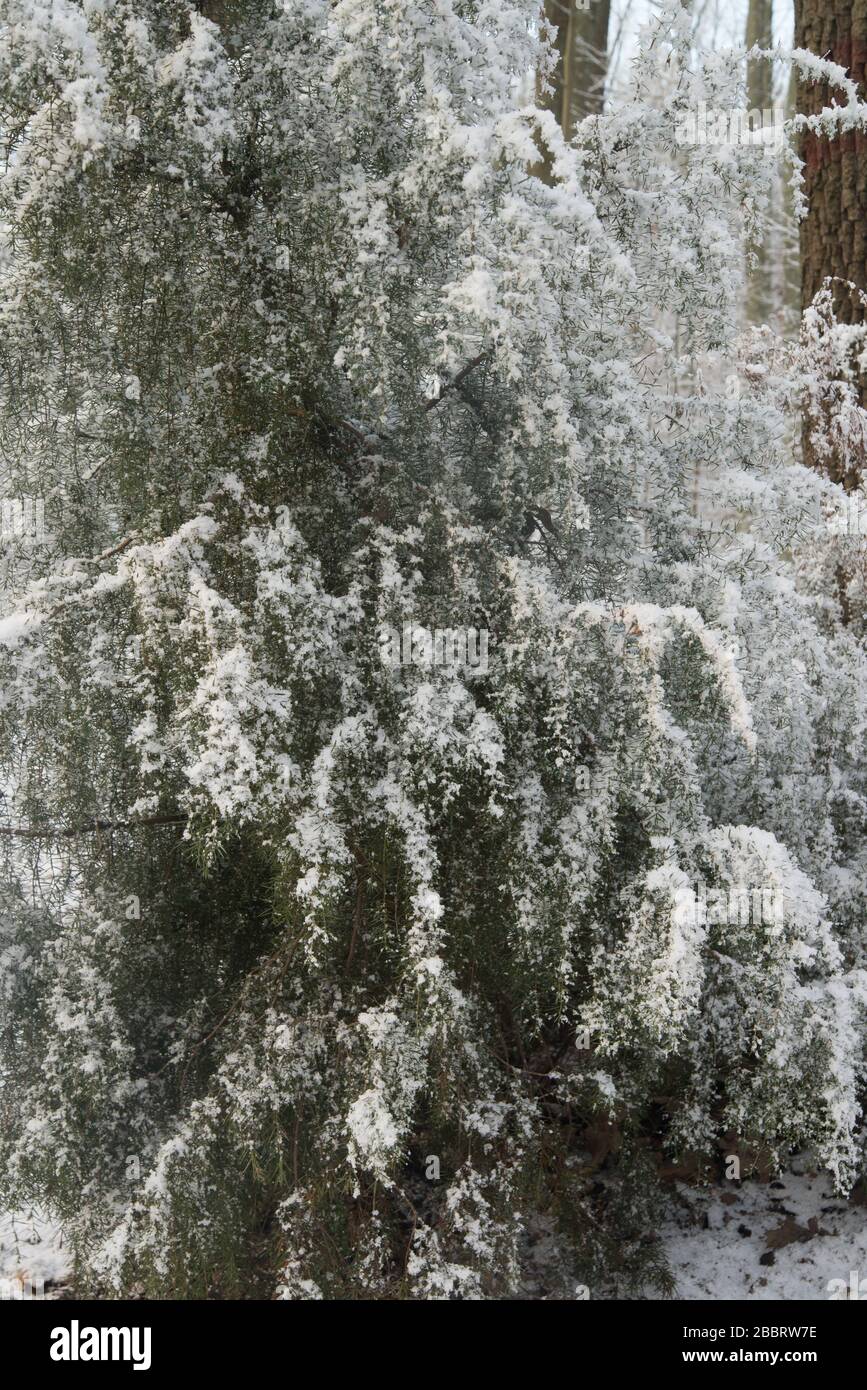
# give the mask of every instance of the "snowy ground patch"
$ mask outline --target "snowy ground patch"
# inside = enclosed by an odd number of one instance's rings
[[[15,1212],[0,1212],[0,1288],[6,1297],[16,1297],[16,1285],[33,1285],[37,1293],[43,1284],[47,1296],[57,1296],[57,1292],[66,1284],[70,1273],[70,1258],[59,1225],[44,1217],[35,1207]]]
[[[677,1283],[677,1300],[824,1300],[857,1297],[858,1286],[867,1299],[867,1208],[862,1194],[846,1201],[835,1195],[829,1177],[812,1169],[808,1160],[794,1161],[796,1169],[769,1183],[747,1181],[701,1188],[678,1184],[671,1215],[661,1233],[666,1253]]]

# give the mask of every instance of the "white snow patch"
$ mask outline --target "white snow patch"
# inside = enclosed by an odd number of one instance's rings
[[[45,1216],[35,1207],[13,1212],[0,1212],[0,1292],[7,1290],[6,1297],[13,1296],[7,1291],[19,1281],[37,1285],[41,1280],[47,1285],[59,1285],[66,1282],[70,1274],[71,1260],[59,1225]]]
[[[675,1298],[683,1301],[750,1300],[828,1300],[841,1297],[838,1286],[828,1287],[832,1280],[841,1280],[849,1288],[853,1271],[863,1280],[862,1287],[867,1292],[867,1207],[834,1195],[832,1178],[813,1169],[808,1159],[793,1160],[798,1172],[788,1172],[772,1183],[745,1180],[698,1188],[678,1183],[672,1211],[660,1234],[677,1286]],[[773,1264],[759,1263],[767,1251],[767,1235],[788,1219],[807,1229],[811,1217],[819,1226],[816,1234],[773,1250]]]

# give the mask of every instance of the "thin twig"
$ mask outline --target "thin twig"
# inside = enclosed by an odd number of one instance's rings
[[[187,814],[180,813],[175,815],[153,816],[127,821],[111,821],[95,819],[81,825],[63,828],[57,827],[36,828],[32,827],[0,826],[0,836],[27,838],[68,838],[83,834],[138,829],[143,828],[186,824],[189,818]]]
[[[100,563],[122,552],[137,539],[133,536],[129,536],[113,547],[97,556],[85,559],[85,563],[94,564]]]

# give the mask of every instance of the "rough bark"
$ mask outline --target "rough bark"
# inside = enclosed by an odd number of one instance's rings
[[[848,132],[831,140],[809,133],[803,138],[802,153],[805,160],[806,192],[811,210],[801,226],[802,305],[807,306],[827,275],[839,276],[867,290],[867,131]],[[795,0],[795,43],[842,66],[860,86],[862,101],[867,63],[867,0]],[[812,115],[842,96],[826,85],[798,81],[798,110]],[[863,310],[857,297],[840,289],[837,295],[837,315],[844,322],[862,322]]]
[[[855,130],[830,139],[806,132],[800,149],[805,163],[805,189],[810,209],[801,226],[802,307],[807,306],[828,275],[867,291],[867,133]],[[859,86],[859,96],[864,100],[867,63],[867,0],[795,0],[795,44],[838,63]],[[822,467],[829,477],[849,491],[857,488],[865,475],[864,458],[831,457]],[[810,115],[843,98],[827,85],[798,81],[798,110]],[[834,287],[834,305],[838,319],[846,323],[864,322],[864,304],[857,292],[838,282]],[[849,567],[842,564],[837,567],[837,585],[843,622],[850,622]],[[810,421],[805,419],[802,437],[805,462],[818,466],[810,441]],[[859,376],[860,404],[867,405],[867,375]]]

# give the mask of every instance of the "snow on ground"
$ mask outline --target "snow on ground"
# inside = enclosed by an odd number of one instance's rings
[[[0,1211],[0,1298],[12,1298],[20,1296],[21,1285],[33,1285],[35,1294],[39,1297],[40,1281],[45,1284],[47,1294],[65,1284],[69,1274],[69,1258],[59,1226],[33,1208],[13,1213]]]
[[[793,1161],[794,1170],[769,1183],[748,1180],[703,1187],[678,1183],[672,1193],[671,1212],[660,1233],[677,1285],[676,1300],[822,1300],[852,1297],[853,1288],[867,1299],[867,1197],[845,1200],[835,1195],[829,1177],[813,1169],[808,1158]],[[14,1280],[44,1280],[49,1297],[66,1284],[70,1274],[69,1259],[59,1227],[34,1209],[13,1214],[0,1213],[0,1297],[14,1296]],[[545,1298],[543,1289],[532,1288],[524,1296]]]
[[[678,1184],[672,1214],[660,1233],[677,1283],[677,1300],[823,1300],[852,1297],[851,1288],[867,1297],[867,1206],[864,1198],[845,1200],[835,1195],[829,1177],[812,1169],[807,1158],[794,1163],[795,1170],[769,1183],[747,1181],[700,1188]]]

